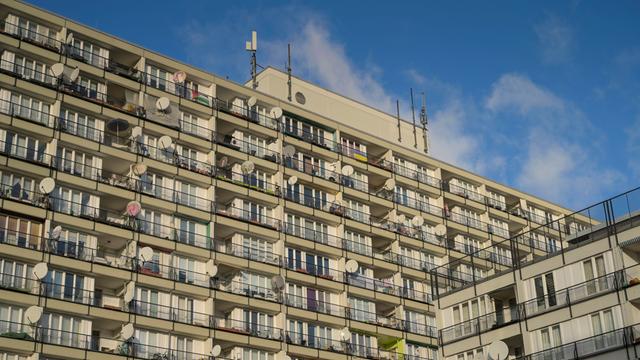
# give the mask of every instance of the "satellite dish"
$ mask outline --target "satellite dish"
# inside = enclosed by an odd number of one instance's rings
[[[72,44],[74,40],[74,36],[73,33],[69,33],[66,39],[66,43],[68,44]]]
[[[121,330],[120,335],[123,339],[129,339],[133,336],[134,332],[134,327],[132,323],[128,323],[124,325],[123,325]]]
[[[31,325],[33,325],[37,323],[40,319],[43,313],[43,308],[39,306],[31,306],[25,310],[24,315],[24,319]]]
[[[403,214],[397,216],[395,221],[396,223],[400,223],[401,224],[405,222],[405,215]]]
[[[509,350],[507,345],[505,342],[498,340],[491,343],[488,349],[488,356],[490,360],[505,360],[509,354]]]
[[[282,109],[278,107],[275,107],[271,109],[270,113],[271,117],[275,119],[279,119],[283,115],[283,111]]]
[[[255,168],[255,164],[253,162],[249,161],[246,161],[241,164],[241,172],[246,175],[247,174],[249,174],[253,172]]]
[[[150,247],[144,247],[139,250],[139,258],[144,262],[149,261],[152,259],[153,255],[153,249]]]
[[[80,70],[77,66],[69,75],[69,81],[73,83],[74,82],[78,79],[80,72]]]
[[[54,77],[59,78],[64,74],[64,64],[60,63],[56,63],[51,66],[51,71]]]
[[[217,344],[213,346],[211,350],[211,356],[213,357],[217,357],[221,354],[221,350],[222,350],[220,345]]]
[[[414,227],[419,227],[423,225],[424,223],[424,218],[421,216],[417,215],[412,218],[411,222]]]
[[[298,177],[296,176],[292,176],[288,178],[287,183],[289,185],[295,185],[298,181]]]
[[[294,146],[290,145],[286,145],[283,149],[283,155],[286,157],[290,157],[294,155],[296,151]]]
[[[160,97],[156,102],[156,109],[160,111],[165,111],[169,108],[170,104],[170,100],[166,97]]]
[[[134,297],[135,291],[135,287],[132,288],[127,284],[124,295],[123,294],[123,299],[125,303],[128,303],[132,301]]]
[[[132,171],[134,175],[139,176],[141,176],[145,174],[147,170],[147,165],[141,163],[137,163],[132,167]]]
[[[215,265],[213,260],[211,258],[206,264],[206,271],[207,275],[211,277],[215,277],[216,276],[218,271],[218,267]]]
[[[42,262],[37,264],[33,267],[32,274],[37,280],[41,280],[47,276],[48,272],[48,267],[47,263]]]
[[[175,83],[179,83],[182,84],[186,80],[187,74],[183,71],[179,71],[173,74],[173,80]]]
[[[271,282],[272,288],[278,291],[282,290],[283,289],[285,285],[285,281],[283,277],[280,275],[276,275],[271,278]]]
[[[49,177],[42,179],[39,184],[39,191],[43,194],[47,195],[51,193],[55,188],[55,181],[52,177]]]
[[[136,139],[140,137],[142,134],[142,129],[140,126],[136,126],[131,129],[131,137],[132,139]]]
[[[384,190],[389,191],[394,191],[395,189],[396,183],[394,179],[387,179],[384,184],[383,187]]]
[[[158,139],[158,143],[159,147],[163,150],[167,150],[170,149],[173,144],[173,142],[170,136],[166,135],[163,136]]]
[[[352,336],[351,333],[348,328],[344,328],[341,332],[340,334],[341,340],[347,342],[345,341],[350,341]]]
[[[349,259],[345,264],[345,270],[349,273],[354,273],[358,271],[359,265],[357,261],[353,259]]]
[[[439,224],[435,226],[434,231],[436,235],[440,236],[444,236],[446,233],[446,226],[442,224]]]
[[[224,156],[218,161],[218,167],[223,168],[225,168],[228,164],[228,157]]]
[[[136,201],[131,201],[127,204],[126,209],[126,214],[131,217],[135,217],[139,215],[141,211],[141,206],[140,202]]]
[[[257,101],[257,98],[253,96],[251,96],[247,101],[247,103],[248,107],[252,107],[256,105]]]
[[[62,231],[62,227],[59,225],[58,225],[51,230],[50,234],[50,238],[54,240],[60,239],[59,238],[60,236]]]
[[[285,355],[285,360],[292,360],[292,359],[289,355]]]
[[[346,165],[342,167],[341,171],[342,175],[349,177],[349,176],[353,175],[354,171],[354,168],[350,165]]]

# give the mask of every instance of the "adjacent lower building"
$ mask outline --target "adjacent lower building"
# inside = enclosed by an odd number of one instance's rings
[[[452,281],[466,283],[483,278],[514,279],[514,263],[569,249],[567,239],[593,227],[593,218],[583,214],[567,217],[572,211],[427,156],[423,128],[270,67],[258,74],[256,88],[221,78],[22,2],[0,2],[0,293],[0,359],[167,359],[194,360],[220,358],[237,360],[344,359],[348,358],[430,360],[468,350],[456,342],[472,330],[446,329],[478,312],[447,319],[448,308],[460,303],[469,290],[447,296]],[[513,286],[501,293],[503,316],[520,316],[509,309],[533,295]],[[604,330],[609,319],[621,326],[622,310],[600,314]],[[543,349],[510,339],[519,355]],[[563,227],[557,231],[530,231],[561,218]],[[517,245],[507,239],[530,233],[530,243]],[[600,276],[602,261],[613,261],[593,259],[593,276]],[[548,344],[557,345],[554,329],[549,329]],[[495,302],[486,297],[481,306],[488,310]],[[476,354],[485,342],[474,342]]]

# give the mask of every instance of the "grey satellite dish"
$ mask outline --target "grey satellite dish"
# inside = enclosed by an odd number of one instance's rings
[[[135,289],[132,289],[128,286],[127,286],[124,293],[123,298],[124,302],[127,303],[131,302],[133,300],[135,293]]]
[[[295,147],[291,145],[285,145],[283,149],[283,155],[286,157],[290,157],[294,155],[295,153]]]
[[[249,161],[246,161],[242,163],[241,168],[241,172],[246,175],[251,173],[253,172],[255,168],[255,164],[253,162]]]
[[[141,176],[145,174],[147,170],[147,166],[146,164],[138,163],[134,165],[133,164],[132,170],[133,174],[137,176]]]
[[[161,150],[169,150],[173,144],[173,142],[170,136],[166,135],[163,136],[158,139],[158,144]]]
[[[353,259],[349,259],[345,264],[345,270],[349,273],[354,273],[358,271],[359,265],[357,261]]]
[[[252,107],[256,105],[257,101],[257,98],[253,96],[251,96],[247,101],[247,103],[248,107]]]
[[[186,72],[182,71],[177,71],[179,72],[174,73],[173,78],[174,82],[181,84],[184,83],[187,77],[187,76]]]
[[[270,116],[275,119],[277,119],[281,118],[283,114],[283,110],[282,109],[278,107],[273,107],[270,112]]]
[[[73,69],[69,75],[69,79],[68,80],[73,83],[74,81],[75,83],[78,78],[80,73],[80,70],[77,66],[74,70]]]
[[[24,315],[24,319],[31,325],[38,323],[43,313],[43,308],[39,306],[31,306],[25,310]]]
[[[51,71],[54,77],[59,78],[64,74],[64,64],[60,63],[56,63],[51,66]]]
[[[141,261],[142,260],[144,262],[149,261],[152,259],[153,255],[153,249],[150,247],[144,247],[142,248],[141,248],[138,255]]]
[[[58,225],[51,230],[50,235],[50,239],[57,240],[58,240],[60,236],[62,231],[62,227],[59,225]]]
[[[341,171],[342,175],[349,177],[349,176],[353,175],[354,171],[354,168],[350,165],[346,165],[342,167]]]
[[[440,236],[444,236],[446,233],[446,226],[442,224],[439,224],[435,226],[434,231],[436,235]]]
[[[120,335],[123,339],[129,339],[133,336],[134,332],[134,327],[132,323],[128,323],[124,325],[123,325],[121,330]]]
[[[74,36],[73,33],[69,33],[66,39],[66,43],[68,44],[72,44],[74,40]]]
[[[206,272],[209,277],[214,277],[217,275],[218,271],[218,267],[215,265],[213,260],[211,258],[206,264]]]
[[[396,222],[401,224],[405,222],[405,216],[406,215],[402,214],[398,216],[397,215]]]
[[[383,187],[384,190],[389,191],[394,191],[395,189],[396,183],[394,179],[387,179],[384,184]]]
[[[163,112],[167,110],[170,106],[170,100],[166,97],[160,97],[156,102],[156,109]]]
[[[346,342],[351,340],[352,335],[348,328],[344,328],[341,332],[340,334],[341,340]]]
[[[505,342],[498,340],[491,343],[488,349],[488,358],[491,360],[505,360],[509,354],[509,350],[507,345]]]
[[[140,126],[136,126],[131,129],[131,138],[135,140],[136,139],[138,139],[141,135],[142,137],[142,129]]]
[[[412,218],[411,222],[414,227],[419,227],[423,225],[424,223],[424,218],[421,216],[417,215]]]
[[[39,191],[43,194],[47,195],[51,193],[55,188],[55,181],[52,177],[49,177],[42,179],[39,184]]]
[[[276,275],[272,277],[271,282],[272,288],[277,291],[279,291],[283,289],[285,285],[285,281],[283,277],[280,275]]]
[[[287,179],[287,184],[290,185],[295,185],[298,181],[298,177],[296,176],[292,176]]]
[[[224,156],[218,161],[218,167],[222,168],[226,168],[226,167],[228,164],[228,157]]]
[[[48,272],[48,267],[47,263],[42,262],[37,264],[33,267],[32,274],[37,280],[41,280],[47,276]]]
[[[218,357],[221,353],[222,350],[220,345],[217,344],[213,346],[211,350],[211,356],[215,358],[216,357]]]

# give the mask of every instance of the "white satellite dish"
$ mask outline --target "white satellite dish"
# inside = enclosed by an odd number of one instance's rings
[[[213,260],[211,258],[206,264],[206,272],[209,277],[214,277],[217,275],[218,271],[218,267],[215,265]]]
[[[290,185],[295,185],[298,181],[298,177],[296,176],[292,176],[287,179],[287,184]]]
[[[128,323],[124,325],[123,325],[121,329],[120,336],[124,339],[129,339],[133,336],[134,332],[134,327],[132,323]]]
[[[35,265],[32,270],[32,274],[37,280],[41,280],[47,276],[48,272],[48,267],[47,263],[42,262]]]
[[[394,191],[395,189],[396,183],[394,179],[387,179],[384,184],[383,187],[384,190],[389,191]]]
[[[142,211],[140,202],[134,200],[129,202],[126,207],[126,214],[131,217],[137,217],[140,213]]]
[[[279,291],[283,289],[285,285],[285,279],[280,275],[276,275],[271,278],[271,283],[272,287],[274,290]]]
[[[341,174],[348,177],[354,174],[354,168],[350,165],[344,165],[341,170]]]
[[[73,83],[74,82],[77,80],[80,74],[80,70],[77,66],[74,70],[73,69],[69,75],[69,81]]]
[[[213,346],[211,350],[211,356],[215,358],[216,357],[218,357],[221,353],[222,350],[220,345],[217,344]]]
[[[132,301],[134,297],[135,293],[135,287],[132,288],[127,284],[124,295],[123,294],[123,299],[125,303],[128,303]]]
[[[158,144],[161,150],[166,150],[170,149],[173,144],[173,142],[170,136],[166,135],[164,135],[158,139]]]
[[[507,345],[505,342],[498,340],[491,343],[488,349],[488,358],[491,360],[505,360],[509,354],[509,350]]]
[[[59,78],[64,74],[64,64],[60,63],[56,63],[51,66],[51,71],[54,77]]]
[[[341,340],[346,342],[351,340],[352,335],[348,328],[344,328],[341,332],[340,334]]]
[[[253,96],[251,96],[247,101],[247,103],[248,107],[252,107],[256,105],[257,101],[257,98]]]
[[[145,174],[147,170],[147,166],[146,164],[138,163],[132,167],[132,171],[134,175],[139,176],[141,176]]]
[[[218,167],[222,168],[226,168],[226,167],[228,164],[228,157],[224,156],[218,161]]]
[[[359,265],[357,261],[353,259],[349,259],[345,264],[345,270],[349,273],[354,273],[358,271]]]
[[[179,72],[174,73],[173,77],[173,81],[180,84],[184,83],[187,77],[187,76],[186,72],[182,71],[177,71]]]
[[[153,249],[150,247],[144,247],[139,250],[139,258],[144,262],[149,261],[152,259],[153,255]]]
[[[402,224],[406,221],[404,220],[406,219],[404,214],[401,214],[397,216],[395,222],[398,223]]]
[[[434,233],[438,236],[444,236],[446,233],[446,226],[442,224],[437,224],[434,229]]]
[[[40,319],[43,313],[43,308],[39,306],[31,306],[25,310],[24,315],[24,319],[31,325],[36,324]]]
[[[43,194],[47,195],[51,193],[55,188],[55,181],[52,177],[49,177],[42,179],[39,184],[39,191]]]
[[[62,231],[62,227],[59,225],[53,228],[50,233],[50,239],[56,240],[59,239],[60,236]]]
[[[140,126],[136,126],[131,129],[131,138],[134,139],[138,139],[141,135],[142,137],[142,129]]]
[[[241,172],[246,175],[247,174],[249,174],[253,172],[255,168],[255,164],[253,162],[249,161],[246,161],[241,164]]]
[[[68,44],[72,44],[74,40],[74,36],[73,33],[69,33],[66,39],[66,43]]]
[[[170,104],[170,99],[169,99],[166,97],[160,97],[156,102],[156,109],[160,111],[165,111],[169,108]]]
[[[283,155],[286,157],[290,157],[294,155],[296,151],[294,146],[290,145],[286,145],[283,149]]]
[[[273,107],[270,112],[270,116],[275,119],[279,119],[283,115],[283,111],[282,109],[278,107]]]
[[[421,216],[417,215],[412,218],[411,222],[414,227],[419,227],[423,225],[424,223],[424,218]]]

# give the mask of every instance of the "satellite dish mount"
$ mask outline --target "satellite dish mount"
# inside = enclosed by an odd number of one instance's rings
[[[257,32],[252,30],[251,40],[246,42],[245,49],[250,52],[251,56],[251,68],[252,88],[255,90],[257,87],[257,65],[258,67],[256,54],[257,52]]]

